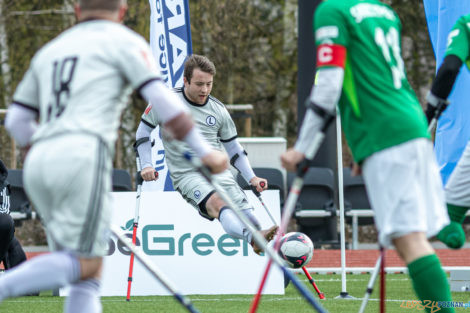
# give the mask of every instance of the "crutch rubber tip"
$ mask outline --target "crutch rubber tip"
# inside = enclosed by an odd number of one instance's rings
[[[319,296],[320,299],[325,299],[325,297],[324,293],[320,293]]]

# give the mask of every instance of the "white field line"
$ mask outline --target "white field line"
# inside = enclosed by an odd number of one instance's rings
[[[210,298],[198,298],[187,295],[192,302],[218,302],[222,301],[241,302],[251,302],[253,295],[240,295],[240,297],[234,298],[216,298],[218,297]],[[303,297],[273,297],[266,294],[262,301],[268,301],[272,302],[281,301],[295,301],[303,299]],[[157,302],[159,297],[172,297],[170,296],[155,296],[157,299],[150,299],[139,296],[134,296],[131,302]],[[56,303],[63,302],[64,298],[57,298],[44,299],[39,299],[33,302],[44,303]],[[102,297],[101,300],[104,303],[110,303],[125,302],[124,297],[121,299],[111,299],[107,297]],[[333,278],[329,279],[315,279],[315,282],[320,282],[324,283],[329,282],[340,282],[341,278]],[[349,282],[353,281],[358,282],[368,282],[370,278],[364,277],[364,279],[356,278],[350,278],[346,280]],[[19,299],[5,300],[10,303],[21,303],[32,302]],[[387,281],[409,281],[409,278],[387,278]],[[412,301],[408,299],[386,299],[387,302],[395,302]],[[335,301],[337,300],[342,301],[342,299],[327,298],[320,301]],[[349,299],[352,301],[362,301],[362,298]],[[369,301],[380,301],[380,299],[376,299],[370,298]],[[306,283],[309,279],[300,279]]]
[[[222,301],[241,302],[251,302],[253,297],[252,295],[243,295],[246,297],[234,298],[194,298],[189,295],[189,299],[193,302],[218,302]],[[263,302],[290,301],[295,301],[305,299],[302,297],[267,297],[268,295],[263,296]],[[62,302],[66,299],[58,297],[56,298],[41,300],[34,301],[34,303],[58,303]],[[124,303],[126,302],[124,298],[120,299],[108,299],[105,297],[100,299],[102,303],[115,303],[120,302]],[[132,298],[131,302],[159,302],[159,299],[139,299],[142,297],[136,297],[136,296]],[[30,301],[21,300],[6,300],[5,303],[33,303]],[[386,302],[394,302],[413,301],[409,299],[398,300],[400,299],[386,299]],[[344,301],[341,299],[327,298],[319,301],[327,301]],[[362,298],[354,298],[352,299],[348,299],[348,301],[362,301]],[[380,299],[369,298],[369,301],[380,301]],[[158,298],[163,297],[172,297],[170,296],[158,296]]]
[[[340,282],[341,280],[340,278],[336,279],[315,279],[314,277],[314,281],[317,282]],[[347,282],[368,282],[369,280],[369,278],[359,279],[355,278],[351,279],[352,278],[347,278]],[[387,278],[386,281],[409,281],[409,279],[407,278]],[[308,281],[310,280],[306,279],[301,279],[301,281],[309,282]]]
[[[314,268],[310,267],[306,270],[312,274],[326,274],[328,275],[332,273],[339,274],[341,273],[341,267],[318,267]],[[373,272],[374,268],[372,267],[346,267],[345,270],[347,273],[358,274],[369,273]],[[408,273],[408,269],[405,267],[386,267],[385,270],[387,274],[404,273]],[[449,272],[452,270],[470,270],[470,266],[443,266],[444,272]],[[297,273],[303,273],[303,269],[297,268],[299,269],[291,269],[292,272]]]

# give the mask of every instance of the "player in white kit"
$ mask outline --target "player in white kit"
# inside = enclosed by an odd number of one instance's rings
[[[175,89],[174,93],[184,102],[189,109],[204,138],[209,142],[214,149],[221,151],[225,148],[229,155],[232,165],[239,170],[243,177],[260,192],[267,188],[267,181],[255,175],[248,160],[246,153],[237,140],[237,132],[233,121],[224,105],[210,94],[216,69],[213,63],[206,57],[199,55],[192,55],[185,61],[184,78],[184,87]],[[252,234],[244,226],[214,190],[212,186],[206,182],[202,176],[192,170],[192,166],[184,160],[183,153],[192,150],[186,143],[163,136],[163,141],[166,159],[175,189],[183,196],[185,200],[196,208],[202,216],[211,220],[218,218],[225,231],[234,238],[243,239],[252,244],[254,252],[259,254],[261,250],[252,239]],[[259,223],[252,212],[253,208],[248,202],[244,193],[238,185],[230,171],[228,170],[215,176],[216,181],[224,188],[238,207],[254,224],[260,230]],[[142,116],[142,121],[137,129],[136,139],[148,138],[151,131],[161,122],[158,112],[147,109]],[[149,141],[138,146],[139,154],[142,164],[142,176],[145,181],[155,180],[155,172],[151,159],[151,145]],[[269,229],[259,231],[269,242],[278,228],[274,226]]]
[[[152,110],[157,111],[163,123],[176,137],[188,143],[207,166],[217,173],[227,168],[228,160],[225,155],[210,148],[196,129],[183,103],[166,88],[153,61],[149,46],[142,37],[120,24],[127,9],[126,0],[79,0],[75,9],[79,23],[54,39],[37,52],[16,91],[6,119],[6,127],[18,143],[23,146],[32,145],[26,157],[24,168],[24,179],[25,189],[44,222],[52,253],[36,257],[2,276],[0,280],[0,300],[41,290],[49,290],[71,284],[70,293],[65,305],[65,312],[101,312],[99,291],[102,261],[109,235],[109,225],[112,214],[110,200],[112,162],[120,117],[132,90],[136,89],[148,101],[155,103]]]

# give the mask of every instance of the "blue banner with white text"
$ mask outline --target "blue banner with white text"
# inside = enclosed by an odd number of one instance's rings
[[[470,137],[470,123],[468,123],[468,116],[470,116],[470,105],[468,102],[470,95],[470,74],[466,67],[462,67],[452,92],[449,97],[451,104],[442,115],[438,122],[435,140],[435,151],[444,184],[445,184],[456,165]],[[440,0],[423,0],[430,35],[436,58],[437,69],[441,63],[442,63],[447,45],[447,36],[453,26],[460,16],[470,13],[470,1]]]
[[[192,54],[192,47],[189,12],[189,0],[149,0],[151,9],[150,44],[153,55],[161,71],[163,77],[169,88],[179,87],[183,86],[184,61],[188,55]],[[159,172],[159,180],[152,182],[145,182],[143,186],[143,190],[156,190],[173,191],[173,187],[165,160],[165,152],[160,135],[160,128],[158,127],[152,132],[151,139],[155,141],[155,145],[152,148],[152,160],[155,170]]]

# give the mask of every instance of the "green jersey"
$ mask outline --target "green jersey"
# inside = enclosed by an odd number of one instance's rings
[[[429,137],[426,118],[418,101],[407,80],[403,61],[401,57],[401,24],[397,15],[389,6],[374,0],[327,0],[320,4],[315,12],[314,27],[316,44],[318,48],[317,67],[319,71],[332,66],[344,66],[344,80],[339,105],[343,128],[355,161],[360,162],[375,152],[421,137]]]
[[[462,16],[458,19],[456,23],[453,27],[448,36],[447,41],[447,47],[446,51],[445,56],[450,55],[455,55],[460,58],[462,62],[466,64],[470,70],[470,14]]]

